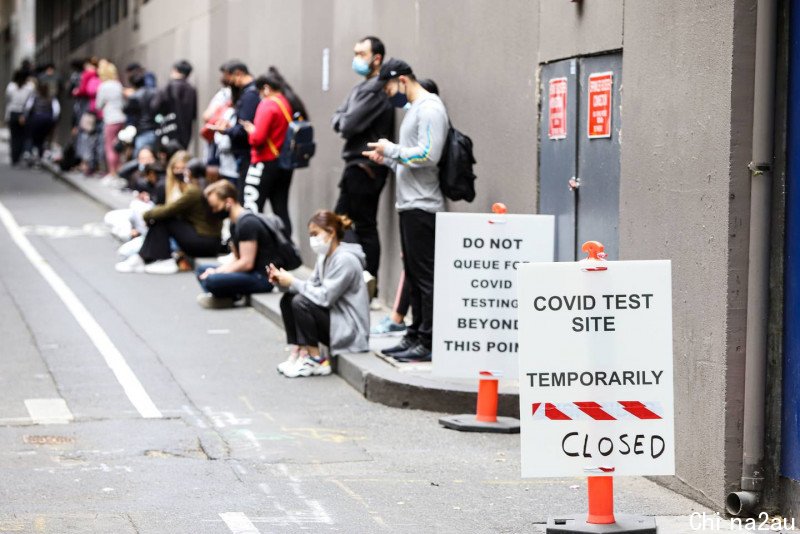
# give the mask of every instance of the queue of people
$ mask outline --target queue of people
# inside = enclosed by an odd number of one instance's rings
[[[307,165],[314,148],[291,166],[293,141],[287,142],[310,117],[304,103],[275,66],[256,76],[242,60],[229,60],[219,68],[221,86],[201,115],[202,158],[191,158],[190,148],[197,112],[197,93],[188,81],[193,67],[186,61],[175,62],[167,85],[159,89],[154,75],[136,63],[126,67],[124,84],[112,62],[90,57],[70,79],[73,108],[72,140],[78,168],[89,176],[103,164],[109,184],[129,189],[134,193],[129,208],[108,213],[106,221],[122,241],[116,270],[122,273],[170,274],[193,270],[200,287],[197,303],[207,309],[230,308],[258,293],[284,292],[280,304],[290,355],[277,369],[287,377],[323,376],[332,372],[327,354],[368,351],[370,335],[403,335],[398,344],[383,353],[400,362],[431,361],[434,254],[436,212],[446,209],[437,168],[451,124],[434,82],[418,79],[410,65],[399,59],[386,59],[386,46],[375,36],[367,36],[354,44],[352,69],[362,80],[354,86],[343,103],[332,113],[331,126],[343,139],[343,166],[338,196],[328,209],[308,211],[308,242],[316,257],[312,275],[305,281],[294,270],[300,260],[294,244],[288,202],[294,168]],[[395,193],[404,270],[392,314],[370,330],[370,309],[375,307],[381,248],[377,227],[379,199],[391,172],[397,177]],[[9,124],[32,108],[30,124],[44,124],[47,90],[21,76],[6,102]],[[395,139],[396,109],[406,110]],[[410,308],[413,321],[407,327],[404,319]],[[262,213],[268,200],[273,215]],[[43,126],[38,126],[35,147],[40,140]]]

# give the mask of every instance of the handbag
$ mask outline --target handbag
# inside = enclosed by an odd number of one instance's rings
[[[205,124],[200,128],[200,136],[208,142],[213,144],[215,131],[212,127],[216,125],[219,121],[223,119],[226,112],[231,107],[230,102],[226,102],[226,103],[219,105],[213,112],[211,116]]]

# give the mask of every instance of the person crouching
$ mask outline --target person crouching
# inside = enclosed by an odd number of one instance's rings
[[[231,225],[231,241],[234,258],[231,262],[220,265],[203,265],[198,267],[196,272],[198,281],[205,292],[197,297],[197,302],[204,308],[228,308],[233,306],[235,301],[253,294],[270,292],[273,287],[267,277],[267,269],[271,258],[275,257],[277,249],[276,239],[258,216],[245,208],[239,203],[237,187],[227,180],[219,180],[207,186],[203,192],[211,209],[217,215],[230,217]]]
[[[331,373],[330,361],[320,354],[320,343],[329,346],[331,354],[346,352],[364,352],[369,350],[369,299],[366,285],[362,275],[366,261],[365,255],[360,245],[342,242],[343,234],[352,224],[349,218],[321,209],[309,220],[308,227],[311,248],[318,255],[312,277],[304,282],[283,269],[270,265],[269,281],[289,291],[281,299],[280,306],[288,342],[292,347],[289,359],[278,366],[279,371],[289,378],[327,375]]]

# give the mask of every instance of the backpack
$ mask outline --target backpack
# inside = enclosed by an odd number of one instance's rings
[[[277,158],[279,167],[286,170],[308,167],[310,160],[315,153],[313,125],[296,112],[294,121],[281,100],[276,97],[270,97],[280,108],[288,123],[286,135],[280,152],[271,140],[267,140],[269,148]]]
[[[277,245],[277,249],[272,256],[271,261],[277,267],[290,271],[299,268],[302,264],[302,260],[297,246],[286,236],[283,222],[279,217],[273,214],[259,214],[248,212],[254,216],[257,217],[273,238]]]
[[[453,201],[465,200],[469,203],[473,201],[476,195],[474,183],[476,176],[473,172],[473,166],[476,162],[473,153],[473,144],[470,138],[450,125],[441,158],[438,164],[440,186],[444,196]]]

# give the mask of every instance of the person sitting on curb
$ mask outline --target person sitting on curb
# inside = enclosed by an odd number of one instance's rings
[[[186,177],[186,167],[190,158],[187,152],[179,151],[171,158],[167,168],[166,191],[166,204],[155,207],[141,215],[149,227],[140,251],[114,266],[119,273],[146,272],[152,274],[172,274],[179,271],[179,265],[173,256],[172,239],[176,242],[180,250],[186,255],[192,257],[202,257],[215,256],[221,251],[221,234],[223,217],[213,214],[198,186]]]
[[[369,297],[362,273],[366,262],[365,255],[360,245],[342,242],[343,234],[352,224],[349,218],[321,209],[308,222],[311,248],[317,255],[314,272],[307,282],[297,279],[291,273],[270,264],[269,281],[289,291],[281,298],[280,306],[288,343],[292,348],[289,358],[277,367],[286,377],[324,376],[331,373],[330,361],[320,354],[319,343],[328,345],[332,354],[344,352],[365,352],[369,350]]]
[[[231,222],[231,241],[234,257],[232,262],[221,265],[200,265],[196,271],[198,281],[205,292],[197,297],[198,303],[205,308],[228,308],[233,306],[236,300],[255,293],[268,293],[274,288],[267,278],[267,268],[276,249],[275,239],[259,217],[243,207],[238,200],[238,191],[236,185],[226,180],[220,180],[207,186],[203,192],[213,213],[227,215]]]

